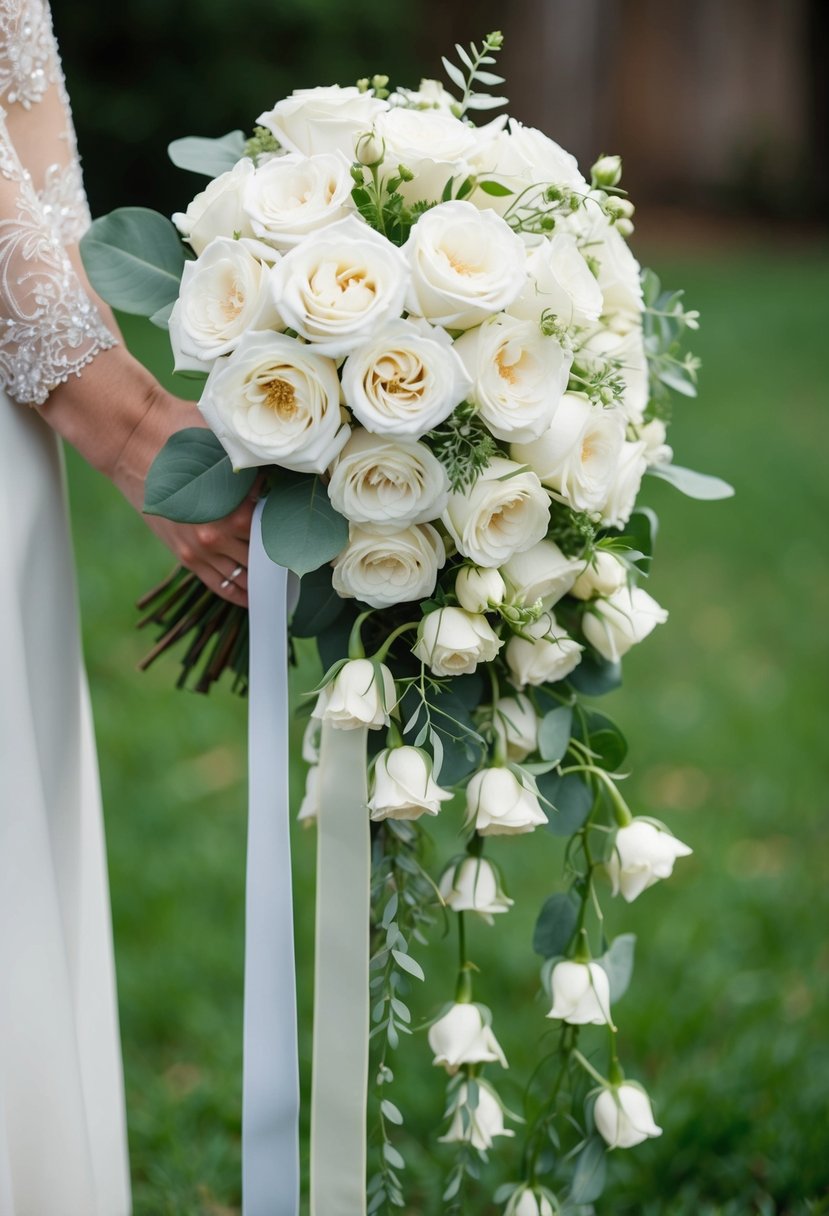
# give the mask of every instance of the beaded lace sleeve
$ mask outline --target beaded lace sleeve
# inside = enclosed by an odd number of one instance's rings
[[[0,121],[0,386],[17,402],[40,405],[56,386],[79,372],[98,353],[116,343],[97,312],[70,254],[89,222],[73,128],[49,12],[42,0],[0,0]]]

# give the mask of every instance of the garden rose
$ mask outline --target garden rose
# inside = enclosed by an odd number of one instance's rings
[[[626,585],[628,576],[627,566],[610,552],[600,549],[595,552],[591,561],[581,572],[570,589],[570,594],[579,600],[588,600],[596,596],[609,597]]]
[[[657,625],[666,621],[669,614],[643,589],[624,585],[607,597],[593,601],[582,619],[582,628],[585,637],[603,658],[611,662],[619,661],[634,645],[645,639]]]
[[[523,627],[523,632],[531,638],[514,636],[508,642],[505,653],[506,661],[515,682],[520,687],[557,682],[570,674],[580,661],[583,648],[559,628],[553,614],[547,610],[538,620]]]
[[[665,830],[644,819],[634,818],[632,822],[617,831],[611,857],[607,864],[614,895],[621,893],[626,902],[631,902],[659,880],[668,878],[672,873],[675,860],[680,857],[691,855],[692,849]]]
[[[439,787],[433,779],[430,758],[418,747],[404,746],[383,750],[377,757],[373,769],[371,792],[368,804],[371,819],[377,821],[388,818],[414,820],[424,814],[438,815],[441,802],[452,798],[452,793]]]
[[[395,106],[379,115],[374,124],[374,133],[385,142],[385,169],[392,174],[401,163],[416,175],[411,183],[401,182],[400,193],[412,201],[440,199],[446,184],[451,178],[468,175],[470,158],[479,146],[478,128],[463,122],[450,113],[435,109],[424,111]]]
[[[524,245],[502,219],[490,212],[479,212],[471,203],[454,201],[440,204],[426,212],[417,220],[403,249],[411,270],[411,281],[406,304],[408,311],[451,329],[467,329],[480,323],[492,314],[507,308],[520,293],[526,281]]]
[[[247,179],[243,195],[243,208],[254,234],[279,249],[290,249],[310,233],[343,219],[352,210],[351,191],[354,185],[348,159],[340,153],[330,153],[309,158],[293,154],[273,158],[258,166],[254,174]]]
[[[605,526],[620,528],[627,522],[631,515],[647,464],[646,445],[643,440],[623,443],[616,471],[608,496],[602,508],[601,521]]]
[[[470,822],[474,822],[475,830],[482,835],[505,835],[522,834],[548,822],[535,793],[523,784],[511,770],[505,767],[494,767],[481,770],[474,775],[467,786],[466,797],[467,813]]]
[[[641,268],[626,241],[615,226],[602,218],[591,235],[590,253],[598,265],[598,281],[603,297],[603,314],[609,325],[619,333],[624,333],[641,325],[641,315],[643,307],[643,295],[641,283]]]
[[[449,606],[430,612],[420,622],[417,641],[413,651],[414,655],[428,666],[436,676],[451,676],[473,673],[480,662],[491,662],[503,645],[484,616],[468,612],[463,609]]]
[[[581,326],[599,321],[603,303],[601,288],[578,247],[575,237],[570,233],[558,232],[549,240],[545,240],[527,251],[528,281],[523,291],[510,307],[510,314],[538,324],[543,313],[548,312],[555,315],[564,326]]]
[[[467,911],[476,913],[489,924],[493,923],[493,916],[507,911],[514,902],[501,891],[496,871],[490,862],[483,858],[467,857],[458,865],[449,867],[440,878],[439,891],[447,906],[458,912]]]
[[[514,1132],[505,1128],[502,1108],[497,1098],[487,1084],[477,1081],[478,1101],[474,1111],[469,1112],[469,1121],[465,1120],[460,1110],[455,1113],[448,1132],[438,1140],[445,1143],[458,1142],[468,1143],[481,1152],[490,1149],[496,1136],[513,1136]],[[461,1107],[467,1104],[468,1085],[464,1082],[458,1090],[458,1101]]]
[[[530,548],[545,536],[549,522],[549,498],[535,473],[528,471],[522,472],[516,462],[494,457],[480,475],[470,490],[450,494],[448,504],[442,518],[459,551],[480,566],[497,568],[515,554]]]
[[[455,1003],[443,1016],[433,1023],[428,1032],[429,1045],[434,1054],[434,1064],[445,1068],[448,1073],[454,1074],[463,1064],[500,1063],[504,1068],[508,1067],[504,1053],[482,1011],[482,1007],[472,1003]]]
[[[401,313],[408,283],[408,266],[400,251],[381,235],[352,215],[317,232],[312,240],[303,241],[288,252],[275,268],[272,280],[275,303],[287,325],[316,347],[317,352],[338,358],[352,352],[376,332],[377,328]]]
[[[212,180],[204,190],[195,196],[184,213],[175,213],[172,218],[178,230],[198,255],[218,236],[233,238],[236,233],[246,237],[252,235],[252,230],[243,209],[242,202],[247,181],[254,172],[253,161],[244,157],[231,169]]]
[[[321,473],[331,464],[348,439],[349,428],[342,423],[339,398],[339,383],[334,362],[287,335],[271,332],[247,331],[232,354],[215,362],[206,383],[198,406],[230,457],[236,469],[273,463],[300,472]]]
[[[333,564],[332,584],[336,592],[344,598],[354,597],[377,609],[407,602],[418,601],[431,595],[437,580],[438,571],[445,561],[444,545],[436,529],[428,524],[413,525],[401,531],[390,532],[367,525],[351,524],[348,544]]]
[[[354,351],[344,364],[342,380],[346,401],[357,418],[372,432],[414,438],[420,437],[446,419],[469,392],[471,383],[446,331],[424,322],[396,319],[383,326]]]
[[[507,760],[519,762],[538,749],[539,717],[529,698],[524,693],[519,693],[514,696],[501,697],[493,704],[493,730]]]
[[[399,531],[407,526],[426,522],[440,517],[448,501],[449,483],[444,467],[424,444],[417,441],[372,434],[362,429],[354,430],[338,459],[328,486],[329,497],[336,510],[355,523],[371,525],[375,530]]]
[[[370,128],[377,117],[388,108],[387,102],[378,99],[370,91],[362,92],[357,88],[334,85],[294,90],[291,96],[280,101],[270,110],[260,115],[257,122],[272,132],[280,143],[290,152],[311,156],[338,151],[353,160],[356,136]]]
[[[473,566],[463,566],[457,573],[455,583],[455,593],[461,607],[472,613],[483,613],[490,609],[496,608],[502,604],[506,596],[506,586],[501,575],[496,569]]]
[[[515,554],[506,561],[501,569],[513,591],[523,603],[533,605],[539,598],[545,608],[550,608],[569,592],[584,562],[577,558],[568,558],[554,542],[544,539],[526,551]]]
[[[594,1119],[597,1129],[610,1148],[627,1148],[635,1146],[649,1138],[655,1138],[662,1134],[662,1130],[654,1121],[651,1104],[647,1095],[639,1086],[629,1082],[624,1082],[620,1085],[603,1089],[597,1098],[594,1109]]]
[[[553,1004],[547,1017],[560,1019],[572,1025],[594,1024],[598,1025],[611,1024],[609,979],[606,973],[599,963],[564,960],[554,966],[551,976]]]
[[[356,729],[365,725],[373,730],[389,725],[390,714],[396,703],[395,683],[391,673],[384,663],[379,664],[379,671],[369,659],[347,660],[333,678],[324,686],[319,695],[312,716],[339,729]]]
[[[502,131],[496,139],[482,149],[473,162],[479,177],[484,180],[495,180],[513,191],[512,195],[497,198],[477,189],[473,196],[476,206],[496,211],[502,215],[515,203],[518,196],[532,185],[554,185],[568,187],[584,193],[588,187],[575,158],[542,132],[534,128],[525,126],[515,119],[510,119],[507,130]]]
[[[545,336],[536,322],[499,314],[488,318],[478,327],[462,335],[455,343],[455,349],[462,360],[472,383],[468,398],[477,408],[488,428],[496,438],[506,441],[529,443],[549,428],[559,403],[567,388],[572,358],[553,337]]]

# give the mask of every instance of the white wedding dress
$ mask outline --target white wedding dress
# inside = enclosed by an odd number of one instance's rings
[[[0,0],[0,341],[0,1216],[127,1216],[130,1205],[123,1092],[105,856],[96,758],[79,641],[75,584],[66,515],[64,477],[59,442],[36,411],[30,408],[114,342],[84,291],[68,256],[89,221],[66,96],[48,11],[41,0]]]

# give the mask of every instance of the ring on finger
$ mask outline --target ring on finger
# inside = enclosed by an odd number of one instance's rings
[[[224,590],[234,582],[237,577],[241,574],[244,568],[242,565],[237,565],[231,574],[220,583],[220,590]]]

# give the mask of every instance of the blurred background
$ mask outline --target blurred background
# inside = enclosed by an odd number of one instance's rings
[[[625,687],[602,703],[628,733],[632,771],[627,796],[637,812],[661,817],[696,850],[670,881],[613,913],[612,931],[641,930],[635,981],[619,1010],[623,1064],[653,1093],[664,1136],[629,1153],[616,1152],[598,1216],[735,1216],[829,1212],[829,1135],[825,1095],[829,1064],[829,845],[826,684],[829,554],[825,539],[827,420],[825,333],[829,312],[827,3],[813,0],[514,0],[509,4],[422,0],[396,6],[380,0],[235,0],[125,0],[105,8],[91,0],[53,0],[94,215],[126,203],[180,210],[203,183],[167,164],[165,146],[175,136],[250,129],[258,113],[293,88],[383,72],[405,85],[439,72],[439,54],[497,27],[507,35],[502,64],[513,113],[576,152],[585,169],[600,152],[620,152],[637,213],[633,250],[703,314],[695,350],[704,360],[698,401],[677,403],[671,437],[679,462],[733,481],[737,497],[724,504],[690,503],[661,483],[647,484],[644,497],[661,516],[661,537],[649,589],[671,612],[671,620],[625,661]],[[133,600],[168,569],[164,553],[115,492],[70,455],[70,475],[87,647],[104,779],[137,1216],[229,1216],[238,1211],[245,790],[245,706],[221,689],[208,699],[173,691],[174,665],[138,677],[134,666],[151,639],[134,634]],[[503,841],[495,850],[519,901],[504,922],[475,930],[471,948],[483,971],[478,995],[492,1006],[517,1082],[528,1073],[543,1014],[530,942],[535,911],[562,874],[559,840]],[[452,1154],[435,1140],[443,1083],[419,1034],[400,1051],[398,1099],[407,1111],[406,1154],[413,1215],[438,1216],[439,1178]],[[297,832],[295,844],[305,1077],[309,1050],[314,834]],[[170,360],[163,334],[126,321],[128,341],[169,384]],[[504,1142],[469,1213],[494,1213],[490,1195],[511,1172],[513,1144]],[[421,956],[428,972],[451,986],[450,944],[437,940]],[[438,857],[453,849],[452,815],[443,814]],[[296,690],[313,685],[314,663],[302,651]],[[297,801],[303,776],[298,762],[292,775]]]

